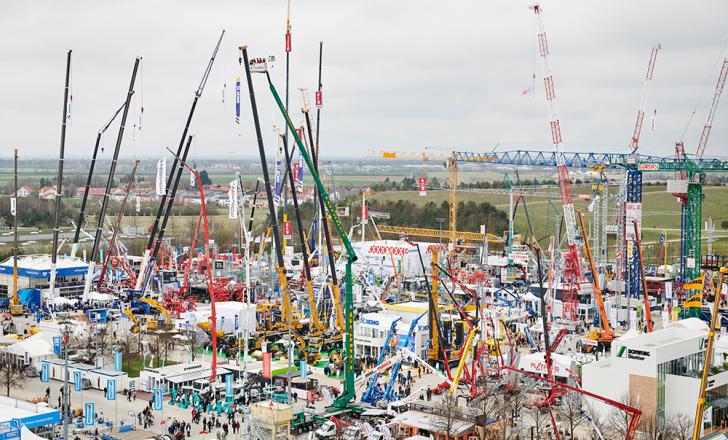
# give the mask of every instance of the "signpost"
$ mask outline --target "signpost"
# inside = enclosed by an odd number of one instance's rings
[[[47,363],[43,363],[41,367],[41,373],[40,378],[41,376],[41,382],[46,383],[50,382],[49,381],[49,364]]]

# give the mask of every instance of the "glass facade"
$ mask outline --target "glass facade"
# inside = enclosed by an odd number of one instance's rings
[[[699,352],[687,356],[659,364],[657,370],[657,397],[656,414],[658,421],[661,425],[665,423],[665,385],[666,375],[672,375],[696,378],[701,378],[705,354],[704,352]]]

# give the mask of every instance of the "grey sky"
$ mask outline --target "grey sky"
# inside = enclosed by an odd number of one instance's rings
[[[24,156],[54,156],[58,155],[65,51],[73,48],[73,103],[67,150],[68,156],[90,156],[96,132],[123,100],[136,54],[144,57],[142,73],[130,118],[135,121],[143,92],[144,108],[143,133],[125,137],[123,156],[161,157],[165,146],[176,146],[195,90],[221,28],[228,31],[190,131],[198,136],[191,156],[253,156],[257,154],[246,89],[243,81],[241,127],[234,125],[234,77],[239,74],[237,46],[247,43],[251,56],[277,55],[274,79],[283,94],[285,0],[237,1],[59,1],[0,2],[0,155],[17,145]],[[326,156],[364,157],[369,149],[395,149],[419,151],[428,146],[483,150],[499,143],[501,151],[522,146],[550,149],[546,105],[543,97],[542,70],[536,54],[536,23],[527,1],[292,1],[291,110],[300,108],[299,87],[315,88],[318,41],[324,40],[324,109],[322,115],[321,147]],[[630,140],[651,45],[660,41],[663,49],[659,55],[641,143],[644,152],[670,154],[710,76],[709,85],[685,138],[687,152],[694,152],[717,76],[716,63],[727,35],[727,1],[548,1],[543,4],[566,150],[623,151]],[[728,97],[723,97],[706,155],[728,155]],[[273,151],[273,103],[262,76],[256,77],[256,88],[268,150]],[[536,73],[536,96],[520,96]],[[650,133],[650,113],[657,108],[656,133]],[[112,147],[116,134],[116,127],[106,137],[105,146]],[[221,104],[223,81],[227,80],[226,105]]]

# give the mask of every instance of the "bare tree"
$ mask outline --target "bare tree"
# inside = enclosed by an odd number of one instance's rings
[[[206,344],[209,339],[205,333],[200,332],[195,328],[190,328],[184,335],[183,345],[190,356],[191,361],[194,361],[197,355],[197,350],[201,348]]]
[[[490,431],[491,429],[490,424],[497,419],[500,408],[504,403],[501,397],[499,396],[494,387],[488,387],[482,393],[470,401],[468,404],[471,409],[471,413],[475,416],[478,429],[477,436],[480,440],[485,440],[491,437]]]
[[[444,434],[446,440],[448,440],[456,434],[456,426],[458,410],[458,403],[456,397],[447,391],[443,397],[442,401],[437,405],[437,413],[440,417],[436,419],[434,424],[439,434]]]
[[[172,333],[164,331],[160,331],[149,334],[150,338],[149,348],[157,361],[166,363],[168,361],[169,353],[173,350],[175,342]]]
[[[608,431],[610,435],[616,438],[625,438],[631,418],[630,414],[615,407],[610,413],[607,419]],[[619,401],[634,408],[640,408],[635,402],[631,402],[631,399],[624,393]]]
[[[656,415],[650,415],[648,416],[644,416],[640,419],[639,430],[642,434],[642,438],[646,440],[663,440],[667,437],[669,429],[667,422],[661,422]]]
[[[116,349],[122,354],[122,357],[128,369],[130,366],[130,362],[132,357],[139,354],[140,350],[139,345],[140,336],[137,334],[132,334],[130,333],[124,337],[118,338],[115,342]]]
[[[573,392],[569,392],[562,397],[560,405],[557,412],[560,418],[564,423],[563,429],[570,438],[574,438],[574,434],[578,426],[582,424],[584,420],[583,416],[581,396]]]
[[[665,439],[676,440],[688,440],[692,439],[694,420],[686,414],[680,413],[668,417],[669,432]]]
[[[22,389],[27,378],[25,367],[21,367],[19,366],[8,358],[3,358],[0,362],[0,385],[4,387],[6,391],[6,394],[9,398],[10,389]]]

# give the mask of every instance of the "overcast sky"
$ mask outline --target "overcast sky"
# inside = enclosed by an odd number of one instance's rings
[[[283,94],[286,0],[234,1],[2,1],[0,5],[0,155],[17,145],[24,156],[58,156],[66,50],[73,49],[72,82],[73,104],[67,144],[67,156],[90,156],[97,131],[124,99],[135,55],[144,57],[121,155],[160,158],[166,146],[176,147],[197,85],[222,28],[227,33],[190,129],[196,137],[191,157],[229,156],[256,157],[257,152],[247,91],[243,80],[241,125],[234,124],[234,77],[240,73],[237,46],[247,43],[251,57],[277,55],[273,81]],[[368,150],[389,149],[416,151],[432,147],[480,151],[522,148],[551,149],[541,65],[536,52],[536,21],[525,0],[479,1],[352,1],[292,0],[291,107],[294,122],[301,122],[299,87],[316,88],[318,41],[324,41],[324,105],[321,128],[321,146],[324,156],[365,157]],[[624,151],[631,137],[651,46],[661,42],[641,143],[643,152],[670,155],[697,103],[697,112],[684,137],[687,152],[694,152],[711,98],[728,33],[726,1],[549,1],[542,2],[566,150],[575,151]],[[262,75],[254,78],[267,149],[275,149],[274,121],[280,121]],[[707,155],[728,155],[728,96],[718,110]],[[116,126],[105,135],[105,157],[109,157],[116,137]],[[132,135],[131,122],[137,122],[143,94],[143,130]],[[535,95],[521,96],[536,74]],[[656,132],[650,130],[650,114],[657,109]],[[224,82],[227,86],[225,104],[222,100]]]

